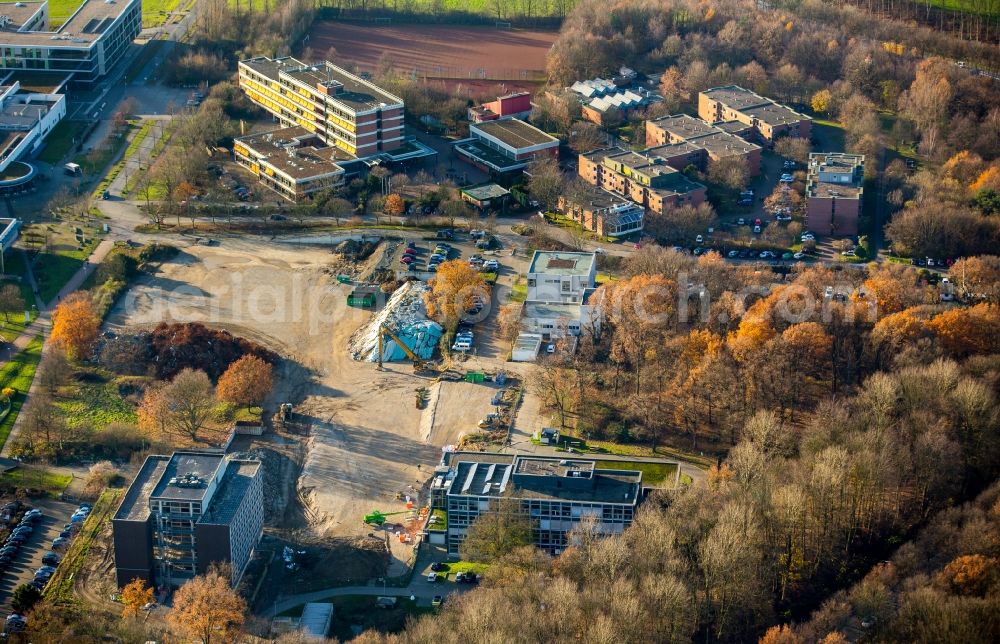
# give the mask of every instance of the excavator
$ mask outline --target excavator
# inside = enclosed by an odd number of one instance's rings
[[[413,512],[413,510],[406,510],[388,513],[384,513],[378,510],[374,510],[364,517],[364,522],[369,525],[382,526],[386,521],[386,517]]]
[[[412,361],[415,373],[421,371],[427,367],[427,363],[420,358],[386,325],[382,324],[379,329],[378,342],[378,370],[384,370],[383,363],[383,355],[386,336],[394,341],[403,351],[408,358]]]

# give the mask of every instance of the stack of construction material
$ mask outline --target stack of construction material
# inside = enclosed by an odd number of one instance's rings
[[[349,341],[349,352],[354,360],[376,362],[378,358],[379,331],[384,324],[419,357],[426,360],[431,358],[443,332],[442,326],[427,318],[423,295],[428,289],[427,285],[417,280],[405,283],[395,291],[383,309],[375,314],[369,321],[355,332]],[[382,361],[406,360],[406,354],[395,342],[387,338],[384,345]]]

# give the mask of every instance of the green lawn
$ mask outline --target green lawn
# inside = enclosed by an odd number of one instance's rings
[[[168,14],[176,9],[180,3],[180,0],[143,0],[142,9],[142,28],[149,28],[156,27],[165,24]]]
[[[135,407],[120,395],[117,382],[110,373],[94,371],[92,377],[80,383],[72,395],[55,403],[56,407],[63,413],[69,426],[85,424],[101,429],[111,423],[120,423],[133,424],[137,422]]]
[[[642,474],[642,480],[644,484],[657,485],[666,484],[673,485],[676,476],[677,468],[676,464],[642,462],[638,461],[616,461],[596,460],[597,469],[639,470]]]
[[[26,398],[26,394],[30,387],[40,358],[43,344],[43,336],[39,335],[29,343],[25,349],[0,368],[0,389],[7,387],[15,388],[17,392],[12,398],[10,410],[0,423],[0,447],[3,446],[20,411]]]
[[[527,283],[525,279],[519,276],[513,285],[510,294],[510,300],[513,302],[523,302],[526,300],[527,292]]]
[[[97,245],[98,241],[95,237],[89,237],[82,247],[58,247],[51,251],[40,253],[33,264],[33,268],[42,300],[47,303],[51,301],[68,281],[82,266],[84,261]]]
[[[24,313],[10,314],[9,321],[4,320],[0,315],[0,337],[7,342],[13,342],[23,332],[27,325],[24,324]],[[33,314],[30,316],[32,321],[36,316]]]
[[[116,157],[128,141],[128,133],[132,127],[127,127],[124,132],[110,135],[106,140],[101,142],[100,147],[94,148],[86,152],[82,152],[74,157],[73,161],[81,166],[83,173],[87,175],[93,175],[104,172],[109,163]]]
[[[813,134],[818,141],[818,149],[833,151],[841,151],[845,149],[845,144],[844,131],[842,125],[834,121],[819,119],[813,120]]]
[[[144,120],[138,130],[133,136],[120,159],[111,167],[103,178],[97,185],[93,192],[93,199],[100,199],[103,191],[108,188],[124,168],[128,159],[138,151],[143,142],[149,135],[156,121],[151,120]]]
[[[50,29],[55,30],[59,27],[83,4],[83,0],[49,0],[49,15]]]
[[[431,516],[439,519],[434,525],[428,524],[427,529],[430,530],[445,531],[447,528],[447,511],[440,508],[436,508],[432,510]]]
[[[465,561],[443,563],[442,573],[454,575],[460,572],[473,572],[479,575],[485,573],[491,564],[469,562]]]
[[[26,277],[25,255],[20,248],[15,248],[4,254],[4,266],[7,275],[18,276],[22,278],[18,281],[11,281],[18,285],[27,307],[30,308],[34,303],[34,295]]]
[[[985,16],[996,16],[999,7],[995,4],[985,4],[972,0],[929,0],[930,5],[953,11],[964,11],[970,14],[981,14]]]
[[[47,496],[56,497],[65,490],[72,480],[71,475],[56,474],[44,468],[22,465],[16,469],[0,474],[0,485],[38,490],[42,490]]]
[[[74,143],[75,138],[81,134],[88,124],[84,121],[64,119],[57,124],[48,135],[44,142],[44,148],[38,157],[41,161],[52,164],[59,163],[70,151]]]

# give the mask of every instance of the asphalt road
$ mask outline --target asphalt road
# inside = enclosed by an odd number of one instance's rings
[[[36,570],[43,565],[41,559],[50,548],[52,540],[57,537],[78,506],[70,503],[48,499],[32,500],[29,504],[42,510],[44,515],[41,521],[37,523],[30,537],[18,551],[17,556],[7,569],[0,576],[0,611],[5,619],[10,613],[10,603],[13,592],[20,584],[32,581]]]

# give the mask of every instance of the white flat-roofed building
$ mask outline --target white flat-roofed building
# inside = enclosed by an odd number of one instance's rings
[[[92,85],[108,74],[122,58],[129,46],[141,31],[141,0],[86,0],[58,29],[50,30],[48,1],[39,2],[0,2],[0,71],[50,72],[71,75],[70,82]]]
[[[0,176],[12,162],[30,154],[38,148],[45,137],[66,114],[66,100],[64,94],[21,93],[19,84],[16,80],[11,86],[0,86]]]
[[[535,251],[527,275],[528,287],[526,301],[532,301],[554,303],[582,303],[586,290],[595,288],[596,272],[596,257],[595,253],[550,251]]]
[[[447,510],[447,547],[450,555],[458,555],[469,526],[482,514],[492,511],[501,497],[508,495],[518,502],[520,511],[532,520],[534,545],[554,555],[561,553],[568,544],[567,535],[586,517],[595,517],[597,532],[602,535],[620,534],[631,524],[643,496],[642,473],[638,471],[602,469],[594,459],[526,456],[490,453],[453,452],[445,455],[441,466],[436,469],[431,488],[432,507]]]

